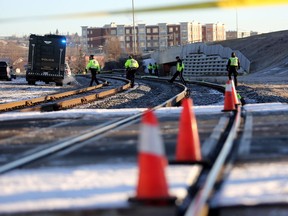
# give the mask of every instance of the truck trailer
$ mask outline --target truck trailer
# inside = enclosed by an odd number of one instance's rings
[[[66,37],[58,35],[51,35],[53,34],[41,36],[39,35],[31,34],[29,38],[29,46],[28,63],[26,73],[26,81],[31,85],[35,85],[35,81],[42,81],[47,84],[50,82],[55,82],[57,86],[62,86],[65,74],[65,64],[66,42]]]

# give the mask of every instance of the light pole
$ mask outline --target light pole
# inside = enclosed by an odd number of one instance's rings
[[[134,5],[134,0],[132,0],[132,7],[133,21],[133,54],[136,54],[136,35],[135,20]]]
[[[238,11],[236,7],[236,38],[238,38]]]

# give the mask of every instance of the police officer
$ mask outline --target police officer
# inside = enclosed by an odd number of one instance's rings
[[[227,68],[229,80],[233,79],[232,78],[232,73],[234,77],[235,88],[236,86],[237,88],[237,78],[238,74],[237,69],[241,68],[240,67],[240,62],[238,58],[238,56],[237,58],[235,52],[232,52],[227,64]]]
[[[93,82],[94,80],[98,86],[99,84],[99,82],[97,78],[96,77],[96,73],[99,72],[100,72],[100,66],[97,60],[95,58],[94,60],[94,55],[90,55],[88,65],[87,63],[86,70],[90,70],[91,72],[91,76],[92,74],[91,79],[90,86],[92,86]]]
[[[126,61],[125,63],[126,73],[126,79],[130,80],[131,82],[131,88],[135,87],[134,86],[135,74],[138,68],[139,68],[139,64],[138,64],[137,60],[136,60],[130,55]]]
[[[152,73],[153,67],[151,63],[149,63],[148,68],[149,74],[152,75]]]
[[[178,75],[182,83],[186,86],[186,83],[183,77],[184,64],[180,58],[179,57],[178,55],[176,58],[177,63],[176,66],[176,71],[172,78],[167,82],[173,83],[174,81],[177,77]]]
[[[158,76],[158,70],[159,72],[158,68],[159,68],[157,63],[155,62],[153,66],[155,76]]]

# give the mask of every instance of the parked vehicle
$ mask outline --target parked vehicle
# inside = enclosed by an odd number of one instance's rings
[[[9,64],[5,61],[0,61],[0,79],[3,80],[11,81],[13,77],[15,79],[16,79],[16,75],[14,74],[13,73],[13,67],[8,65]]]
[[[57,86],[63,86],[63,81],[65,74],[65,62],[66,44],[66,40],[65,36],[55,35],[46,35],[42,36],[31,34],[29,40],[29,48],[28,63],[26,73],[26,79],[29,84],[34,85],[36,81],[42,81],[47,84],[50,82],[55,82]]]

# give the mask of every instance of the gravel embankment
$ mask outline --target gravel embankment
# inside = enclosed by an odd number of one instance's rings
[[[245,98],[247,103],[274,103],[272,102],[288,103],[288,77],[283,77],[281,78],[276,76],[270,75],[263,76],[255,74],[247,75],[238,77],[238,84],[237,91],[241,96]],[[199,77],[194,80],[204,80],[208,82],[216,83],[224,85],[227,80],[227,77]]]
[[[90,104],[79,106],[76,108],[81,109],[87,108],[100,109],[108,109],[131,108],[143,108],[156,106],[172,97],[181,92],[180,88],[173,84],[155,82],[146,80],[137,80],[134,88],[130,90],[100,101],[97,101]],[[191,96],[195,105],[207,105],[219,103],[223,100],[223,95],[217,91],[209,89],[206,87],[202,87],[195,85],[189,85],[191,92]]]

